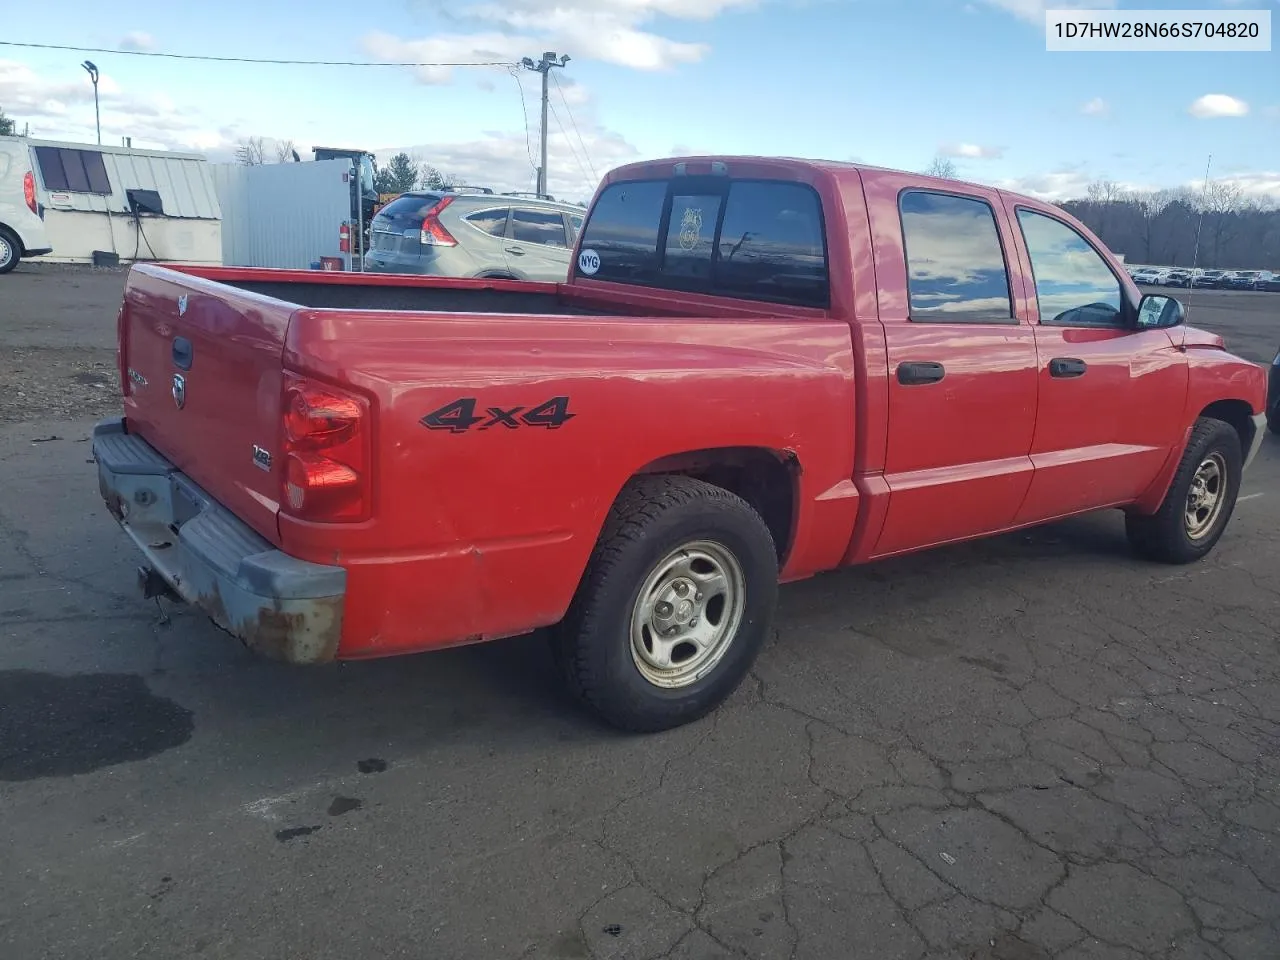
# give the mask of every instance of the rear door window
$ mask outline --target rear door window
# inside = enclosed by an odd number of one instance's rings
[[[899,200],[908,275],[910,319],[919,322],[1017,323],[1012,308],[1006,262],[992,207],[983,199],[924,191],[906,191]]]
[[[509,208],[496,208],[476,212],[469,215],[465,218],[469,223],[484,232],[497,237],[505,237]]]
[[[818,194],[808,185],[785,181],[729,180],[722,177],[683,178],[616,183],[603,190],[587,220],[580,245],[582,252],[575,267],[576,275],[740,298],[815,307],[828,306],[829,292],[825,229]]]
[[[552,246],[566,247],[566,234],[563,214],[557,210],[548,211],[519,208],[513,208],[510,229],[510,238],[517,241]]]

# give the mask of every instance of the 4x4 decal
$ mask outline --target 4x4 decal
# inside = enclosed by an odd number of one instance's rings
[[[477,398],[467,397],[456,399],[423,416],[420,422],[430,430],[445,430],[457,434],[473,429],[486,430],[499,425],[507,429],[516,429],[523,426],[557,429],[577,415],[569,412],[569,396],[558,396],[531,407],[520,405],[510,407],[488,406],[482,415],[477,413],[479,402]]]

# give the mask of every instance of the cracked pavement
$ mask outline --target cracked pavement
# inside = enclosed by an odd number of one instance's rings
[[[631,738],[601,728],[567,704],[539,636],[409,658],[304,670],[255,659],[193,612],[141,601],[134,585],[135,554],[99,502],[84,420],[0,427],[0,957],[11,958],[583,958],[969,960],[1276,960],[1280,943],[1280,441],[1268,437],[1227,535],[1207,561],[1184,568],[1144,564],[1128,554],[1119,515],[1103,514],[786,586],[773,638],[743,688],[714,716],[664,735]]]

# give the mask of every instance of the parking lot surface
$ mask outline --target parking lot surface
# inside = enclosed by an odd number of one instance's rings
[[[611,733],[574,710],[559,692],[540,636],[409,658],[307,669],[260,661],[192,612],[141,600],[134,583],[135,552],[101,506],[87,438],[94,418],[115,404],[82,375],[103,363],[114,385],[114,319],[124,275],[23,268],[0,281],[0,356],[24,355],[0,375],[0,739],[0,957],[10,960],[113,958],[709,958],[920,960],[1276,960],[1280,941],[1280,439],[1268,437],[1228,532],[1210,559],[1190,567],[1151,566],[1128,554],[1119,514],[1103,514],[787,586],[773,637],[748,682],[720,712],[684,729],[645,738]],[[1225,334],[1230,348],[1265,363],[1280,344],[1280,295],[1192,292],[1192,321]]]

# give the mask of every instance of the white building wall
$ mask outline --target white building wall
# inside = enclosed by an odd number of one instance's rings
[[[290,269],[306,269],[322,256],[343,256],[339,247],[339,226],[351,216],[350,184],[345,178],[352,165],[346,159],[249,166],[234,164],[212,164],[212,179],[222,214],[222,260],[225,265]]]

